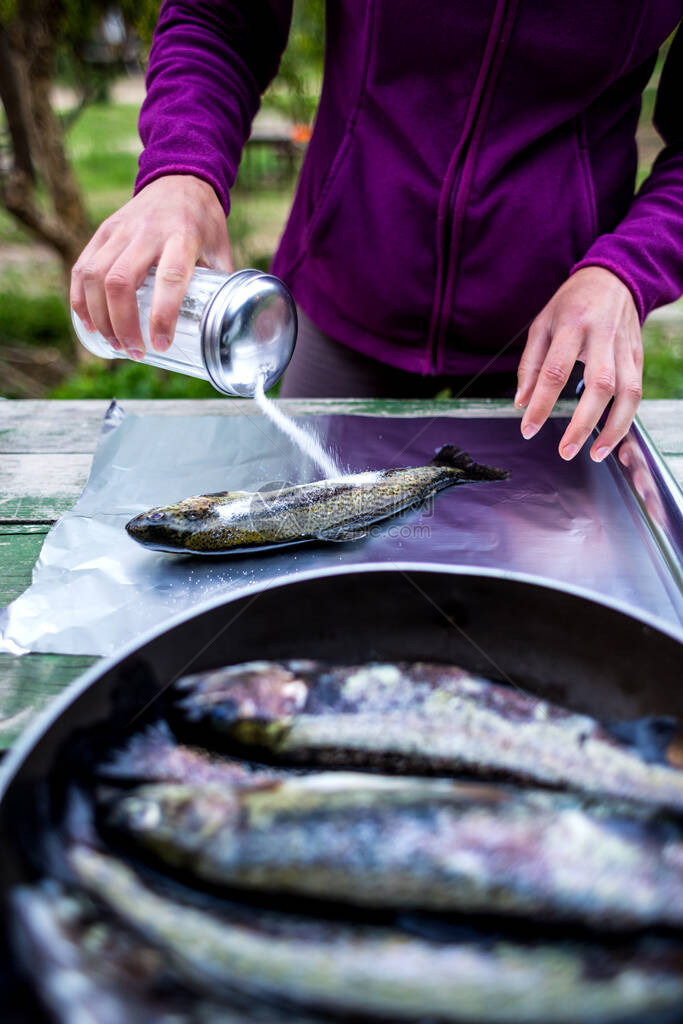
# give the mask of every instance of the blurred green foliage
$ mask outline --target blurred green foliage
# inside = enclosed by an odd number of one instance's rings
[[[295,0],[288,45],[281,61],[278,75],[267,95],[268,104],[288,115],[294,122],[308,124],[312,122],[318,101],[322,78],[324,47],[325,0]]]
[[[194,399],[218,397],[216,390],[206,381],[138,364],[126,359],[107,363],[101,360],[83,367],[49,394],[50,398],[87,399],[103,398],[168,399]]]
[[[55,53],[56,69],[60,78],[77,88],[85,98],[105,100],[109,82],[123,70],[123,53],[116,59],[113,53],[107,62],[93,62],[91,53],[93,37],[103,16],[119,13],[127,30],[135,33],[145,47],[149,45],[159,13],[160,0],[118,0],[115,5],[109,0],[48,0],[50,17],[56,15],[58,27],[55,39]],[[20,18],[28,20],[34,15],[41,16],[45,10],[45,0],[0,0],[0,24],[10,26]]]
[[[645,325],[643,333],[645,356],[643,386],[643,394],[645,398],[671,398],[683,399],[683,316],[679,319],[668,322],[655,319]]]
[[[28,295],[13,291],[0,291],[0,347],[4,344],[51,345],[64,346],[70,334],[70,321],[65,302],[61,294],[52,292]]]
[[[111,364],[100,362],[80,368],[65,382],[52,391],[48,398],[120,398],[141,399],[164,398],[174,399],[217,398],[218,394],[209,383],[195,379],[122,360]],[[668,398],[683,398],[683,322],[675,327],[654,321],[644,327],[645,358],[643,388],[644,397],[649,399]],[[434,397],[451,398],[447,389]]]

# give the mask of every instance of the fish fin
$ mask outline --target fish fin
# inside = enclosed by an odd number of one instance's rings
[[[169,726],[164,720],[160,720],[138,733],[122,748],[117,749],[108,760],[97,766],[97,773],[99,777],[115,779],[134,779],[147,776],[161,759],[177,748],[177,742]]]
[[[463,480],[473,481],[492,480],[503,480],[509,478],[509,472],[496,468],[475,463],[467,453],[455,445],[443,445],[431,461],[432,465],[445,467],[460,470],[463,475]]]
[[[678,720],[675,716],[653,715],[633,720],[602,723],[605,731],[615,739],[633,748],[646,763],[668,764],[667,751],[678,730]]]
[[[412,503],[403,510],[405,512],[425,510],[429,507],[432,501],[438,493],[438,488],[435,487],[427,491],[419,497],[416,501]],[[402,513],[398,513],[399,517]]]
[[[316,539],[327,542],[348,542],[361,540],[368,536],[369,530],[357,527],[349,527],[351,528],[340,527],[321,531],[315,534]]]
[[[218,498],[228,500],[236,499],[253,496],[253,492],[243,491],[222,491],[220,492],[214,492],[201,495],[201,497],[210,498]]]

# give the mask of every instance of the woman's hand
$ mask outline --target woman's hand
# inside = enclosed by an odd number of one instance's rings
[[[563,284],[531,325],[518,370],[519,388],[514,400],[518,409],[527,406],[521,425],[522,435],[528,439],[536,434],[548,417],[577,360],[584,363],[585,390],[559,445],[560,455],[567,460],[572,459],[590,436],[610,400],[614,401],[606,422],[590,450],[593,461],[601,462],[629,430],[641,399],[643,357],[642,340],[638,313],[629,289],[611,271],[598,267],[587,267],[578,271]]]
[[[116,350],[125,349],[129,356],[139,360],[144,354],[144,343],[140,329],[136,293],[152,265],[157,264],[150,325],[152,347],[161,352],[170,347],[180,306],[197,263],[228,272],[234,270],[224,211],[213,188],[203,180],[190,175],[168,175],[151,182],[124,206],[102,223],[80,256],[72,271],[70,302],[87,329],[100,331]]]

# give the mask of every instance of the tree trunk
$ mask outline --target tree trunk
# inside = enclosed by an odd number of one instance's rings
[[[34,180],[34,171],[29,132],[29,119],[22,93],[21,86],[13,58],[7,31],[0,24],[0,95],[6,114],[8,129],[12,147],[15,168]]]
[[[0,200],[7,210],[37,237],[55,250],[62,261],[66,281],[73,264],[90,237],[91,231],[81,192],[65,150],[60,121],[51,107],[50,92],[54,73],[55,49],[63,8],[61,0],[38,0],[33,3],[21,3],[12,25],[0,27],[0,94],[6,114],[12,150],[11,165],[0,168]],[[39,199],[36,188],[36,172],[45,186],[49,201],[47,205]]]

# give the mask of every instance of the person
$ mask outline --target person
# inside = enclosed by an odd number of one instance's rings
[[[683,118],[680,113],[682,33],[671,44],[658,92],[655,122],[666,145],[635,198],[636,130],[643,90],[651,75],[659,48],[683,18],[683,0],[581,0],[551,4],[536,0],[328,0],[325,71],[320,105],[288,222],[272,268],[288,284],[302,313],[302,331],[281,393],[305,395],[435,393],[444,386],[467,394],[517,378],[516,406],[525,408],[521,432],[529,439],[542,427],[576,366],[583,364],[585,388],[558,447],[563,458],[573,459],[612,403],[589,454],[600,462],[628,432],[641,396],[643,354],[640,326],[650,310],[683,294]],[[292,0],[164,0],[151,51],[139,132],[144,144],[133,199],[101,225],[73,268],[71,304],[84,322],[139,359],[143,349],[134,294],[151,264],[158,263],[152,314],[152,346],[161,351],[169,346],[179,305],[196,262],[227,271],[233,268],[226,222],[232,184],[261,94],[275,75],[289,30]]]

